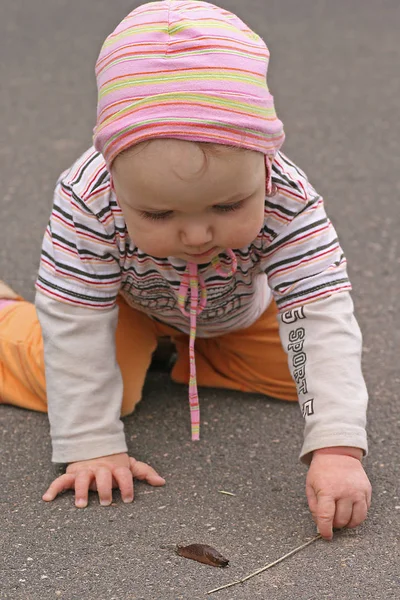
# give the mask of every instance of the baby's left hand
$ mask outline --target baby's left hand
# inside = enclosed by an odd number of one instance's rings
[[[309,507],[321,536],[329,541],[333,536],[333,527],[338,528],[346,527],[354,528],[364,521],[371,503],[371,485],[359,459],[340,452],[336,454],[333,447],[330,452],[314,451],[306,482],[306,491]]]

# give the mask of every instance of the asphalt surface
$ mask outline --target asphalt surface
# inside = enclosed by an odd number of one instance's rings
[[[201,390],[202,440],[197,445],[190,442],[187,389],[170,383],[166,374],[151,373],[138,412],[125,421],[130,454],[153,465],[168,480],[164,489],[137,484],[135,504],[123,506],[116,493],[112,507],[100,507],[94,495],[87,510],[75,510],[71,493],[48,505],[41,501],[41,494],[60,468],[50,463],[50,441],[46,416],[1,406],[0,600],[29,600],[195,600],[207,597],[206,591],[242,577],[300,545],[316,533],[304,495],[305,467],[298,463],[303,423],[297,406],[229,392]],[[319,541],[270,570],[246,582],[208,597],[220,600],[268,600],[379,599],[400,598],[399,534],[400,508],[398,463],[399,451],[399,315],[400,231],[399,185],[400,9],[398,0],[301,0],[221,0],[220,4],[236,12],[265,37],[272,53],[269,82],[287,131],[286,153],[306,171],[316,188],[325,196],[328,211],[338,230],[349,261],[357,313],[365,338],[364,370],[371,396],[369,415],[370,454],[365,464],[375,491],[368,521],[356,530],[336,534],[333,543]],[[123,0],[37,0],[2,2],[0,24],[0,73],[1,89],[0,134],[1,215],[0,276],[32,300],[42,236],[49,215],[55,179],[90,144],[96,103],[94,63],[104,37],[138,2]],[[211,544],[231,560],[228,569],[216,569],[183,559],[164,547],[178,542]],[[219,490],[233,492],[235,496],[222,495]]]

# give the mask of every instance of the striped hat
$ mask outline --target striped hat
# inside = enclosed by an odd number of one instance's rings
[[[236,16],[207,2],[188,0],[163,0],[146,4],[132,11],[105,41],[96,64],[98,91],[97,123],[94,132],[94,146],[102,153],[109,168],[119,153],[137,143],[156,138],[175,138],[192,141],[217,143],[242,147],[273,156],[284,141],[283,127],[275,112],[273,98],[269,92],[266,78],[269,59],[269,52],[264,42]]]

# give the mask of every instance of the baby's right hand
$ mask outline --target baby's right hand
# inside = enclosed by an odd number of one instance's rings
[[[55,479],[42,497],[43,501],[52,501],[59,494],[66,490],[75,489],[75,505],[79,508],[87,507],[89,490],[98,492],[100,504],[104,506],[110,505],[112,501],[112,488],[120,488],[122,500],[126,503],[132,502],[134,497],[133,478],[147,481],[150,485],[161,486],[165,484],[165,480],[150,466],[145,463],[138,461],[124,453],[120,453],[88,460],[79,461],[69,464],[64,474]]]

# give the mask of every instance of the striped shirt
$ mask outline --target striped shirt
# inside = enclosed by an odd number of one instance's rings
[[[129,236],[123,214],[110,184],[110,177],[103,156],[92,147],[61,175],[56,185],[53,208],[43,242],[40,266],[36,287],[42,293],[59,301],[92,309],[108,309],[114,305],[118,294],[122,294],[128,304],[156,319],[185,332],[189,332],[189,321],[178,307],[178,293],[186,262],[177,258],[156,258],[144,253]],[[265,198],[264,226],[250,245],[234,250],[238,268],[232,273],[230,254],[220,253],[220,266],[227,276],[215,270],[210,263],[199,266],[198,272],[207,290],[207,304],[197,321],[199,338],[218,335],[249,326],[262,314],[273,296],[281,312],[352,288],[346,270],[346,262],[334,228],[326,214],[322,197],[317,194],[304,173],[282,153],[278,152],[273,164],[273,180],[276,194]]]

